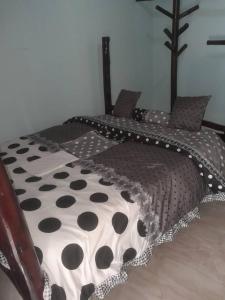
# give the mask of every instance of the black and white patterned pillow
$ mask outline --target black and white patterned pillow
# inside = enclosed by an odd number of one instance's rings
[[[149,110],[145,115],[145,121],[146,123],[150,123],[157,124],[163,126],[168,126],[170,117],[170,114],[166,112],[158,110]]]
[[[147,109],[135,108],[132,113],[132,118],[136,121],[140,122],[144,122],[145,120],[145,115],[148,111]]]

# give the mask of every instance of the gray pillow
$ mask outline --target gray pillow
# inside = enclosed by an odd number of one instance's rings
[[[201,125],[205,112],[208,103],[211,97],[212,96],[202,96],[198,97],[177,97],[177,98],[175,102],[173,110],[170,118],[169,127],[182,129],[190,131],[198,131],[201,129]]]
[[[132,117],[132,112],[135,107],[137,102],[141,95],[141,92],[138,92],[126,90],[121,90],[121,91],[118,97],[113,111],[113,115],[117,117],[121,117],[130,118]]]
[[[168,126],[170,117],[170,114],[163,111],[157,110],[149,110],[145,115],[145,121],[146,123],[150,123],[157,124],[163,126]]]

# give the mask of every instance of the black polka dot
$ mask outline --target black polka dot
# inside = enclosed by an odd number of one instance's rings
[[[28,143],[30,145],[35,145],[35,142],[33,141]]]
[[[102,203],[107,201],[108,200],[108,196],[104,193],[95,193],[90,196],[90,200],[93,202]]]
[[[136,257],[137,253],[135,249],[134,248],[130,248],[126,250],[123,256],[123,262],[125,263],[129,261],[134,259]]]
[[[15,152],[18,154],[24,154],[28,152],[29,150],[29,148],[22,148],[18,150]]]
[[[51,233],[57,231],[61,226],[61,221],[56,218],[47,218],[43,220],[39,223],[40,224],[38,226],[39,230],[45,233]]]
[[[29,183],[37,182],[41,180],[42,178],[41,177],[33,176],[28,178],[25,180],[25,181]]]
[[[88,174],[93,173],[91,171],[86,169],[82,169],[81,172],[81,174]]]
[[[27,161],[29,161],[30,162],[36,160],[40,158],[40,156],[35,156],[37,155],[29,157],[28,156]]]
[[[65,195],[61,197],[56,201],[56,206],[60,208],[67,208],[71,206],[76,202],[75,198],[69,195]]]
[[[35,198],[31,198],[27,199],[21,202],[20,205],[21,208],[26,211],[33,211],[39,209],[41,206],[41,201],[39,199]]]
[[[70,270],[73,270],[78,268],[82,262],[83,260],[84,254],[82,248],[77,244],[68,244],[64,249],[62,253],[62,262],[65,267]]]
[[[9,157],[4,159],[3,158],[3,163],[6,165],[12,164],[13,163],[17,161],[18,160],[14,157]]]
[[[111,249],[107,246],[102,246],[97,252],[95,258],[96,264],[99,269],[105,269],[109,268],[113,260],[113,253]]]
[[[124,199],[128,202],[133,203],[135,202],[130,198],[130,195],[128,191],[123,191],[122,190],[121,195],[123,198]]]
[[[94,230],[97,227],[98,223],[98,219],[97,215],[91,212],[85,212],[78,216],[78,221],[77,219],[78,224],[83,230],[90,231]]]
[[[78,180],[71,182],[70,187],[70,188],[74,190],[79,190],[84,189],[87,185],[86,181],[84,180]]]
[[[29,138],[25,136],[23,136],[19,138],[22,140],[27,140]]]
[[[116,233],[121,234],[126,230],[128,223],[128,218],[125,214],[118,212],[116,213],[115,213],[112,219],[112,224],[114,229]]]
[[[110,186],[114,184],[110,182],[105,180],[102,178],[99,180],[99,183],[105,186]]]
[[[52,288],[51,300],[65,300],[67,299],[66,296],[65,290],[61,287],[55,284],[53,286],[52,284],[51,290]]]
[[[81,291],[80,300],[88,300],[94,292],[95,290],[94,284],[90,283],[92,284],[88,284],[82,287]]]
[[[137,224],[137,226],[138,232],[141,237],[146,237],[147,234],[146,227],[143,221],[141,220],[139,220]]]
[[[64,179],[68,177],[69,177],[69,173],[65,172],[57,172],[59,173],[55,173],[53,177],[56,179]]]
[[[9,149],[14,149],[20,146],[20,144],[18,143],[14,143],[8,146]]]
[[[47,147],[43,146],[40,146],[39,149],[39,151],[44,152],[48,151]]]
[[[69,163],[65,165],[67,166],[65,167],[73,168],[73,163]]]
[[[20,167],[16,168],[13,170],[13,173],[18,174],[22,174],[27,172],[22,168]]]
[[[44,184],[46,185],[42,185],[39,189],[39,191],[50,191],[56,188],[56,186],[54,185],[48,184]]]
[[[43,258],[43,254],[40,248],[36,246],[34,246],[35,251],[38,258],[40,264],[42,264]]]
[[[15,189],[15,193],[18,197],[19,196],[23,194],[26,193],[26,190],[22,189]]]
[[[2,157],[8,154],[5,152],[0,152],[0,157]]]

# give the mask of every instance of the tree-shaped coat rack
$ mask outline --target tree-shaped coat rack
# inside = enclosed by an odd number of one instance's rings
[[[170,41],[165,42],[165,46],[168,47],[171,52],[171,111],[174,104],[175,100],[177,96],[177,85],[178,63],[178,59],[179,57],[188,46],[189,45],[185,44],[180,48],[179,47],[179,39],[180,35],[184,33],[189,27],[189,23],[185,23],[181,28],[180,25],[180,20],[185,17],[189,15],[198,9],[199,9],[199,5],[194,6],[191,8],[181,13],[180,6],[180,0],[173,0],[173,11],[172,13],[170,12],[158,5],[156,7],[157,10],[168,17],[172,19],[172,32],[167,28],[164,29],[164,32],[170,40]]]
[[[225,40],[208,40],[207,43],[207,45],[221,45],[225,46]]]

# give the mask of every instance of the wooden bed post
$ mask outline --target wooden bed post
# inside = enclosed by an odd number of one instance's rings
[[[24,300],[43,300],[44,279],[33,245],[22,210],[20,208],[16,196],[12,187],[5,168],[1,160],[0,161],[0,248],[7,259],[10,269],[10,271],[3,267],[2,268],[11,279]]]
[[[185,44],[179,49],[179,36],[183,33],[189,28],[189,23],[185,23],[180,29],[180,19],[192,13],[198,9],[199,9],[199,5],[197,5],[193,7],[182,13],[180,13],[180,0],[173,0],[173,13],[171,13],[160,6],[157,5],[156,8],[158,11],[162,13],[168,17],[172,19],[172,31],[171,33],[169,29],[165,28],[164,32],[170,40],[170,43],[169,41],[165,42],[165,46],[171,51],[171,110],[172,110],[175,100],[177,96],[177,85],[178,65],[178,59],[179,57],[188,46],[189,45]]]
[[[105,113],[107,114],[111,114],[112,112],[112,106],[111,87],[111,82],[110,63],[110,37],[107,36],[102,38],[102,46],[103,66],[103,75],[104,91],[105,109]]]

